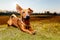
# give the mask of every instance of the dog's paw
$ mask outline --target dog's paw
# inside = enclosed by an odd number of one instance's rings
[[[31,34],[35,35],[36,34],[36,30],[33,30],[35,31]]]

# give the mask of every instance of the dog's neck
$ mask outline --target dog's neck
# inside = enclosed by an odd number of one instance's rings
[[[22,17],[22,21],[27,25],[30,25],[30,19],[26,20],[26,19]]]

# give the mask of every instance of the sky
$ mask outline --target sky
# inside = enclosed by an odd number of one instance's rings
[[[38,12],[36,13],[47,11],[53,12],[57,11],[55,12],[60,12],[60,0],[0,0],[0,9],[5,10],[15,10],[16,12],[16,4],[18,4],[23,8],[25,9],[30,8],[35,12]]]

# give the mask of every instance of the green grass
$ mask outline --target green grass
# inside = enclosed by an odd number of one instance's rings
[[[31,21],[31,26],[34,27],[32,28],[36,30],[36,35],[31,35],[27,33],[23,32],[17,28],[11,27],[13,26],[9,27],[5,24],[6,25],[0,25],[0,40],[60,40],[60,23],[58,22],[54,22],[42,21]]]

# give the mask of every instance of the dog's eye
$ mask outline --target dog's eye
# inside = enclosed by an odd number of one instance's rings
[[[24,11],[23,13],[25,13]]]
[[[29,11],[28,13],[30,13]]]

